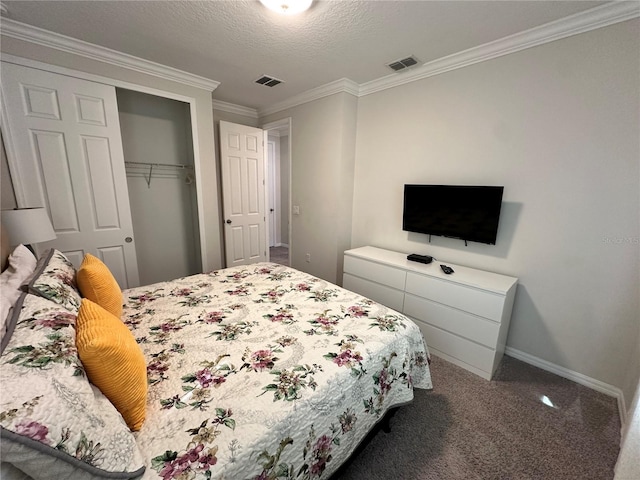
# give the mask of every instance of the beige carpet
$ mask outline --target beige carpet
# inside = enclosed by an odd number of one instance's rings
[[[289,266],[289,248],[280,246],[278,247],[270,247],[270,261],[282,265]]]
[[[331,480],[378,480],[396,479],[415,480],[495,479],[604,480],[613,478],[613,470],[619,450],[620,428],[616,399],[587,388],[509,357],[505,357],[494,380],[490,382],[434,356],[432,365],[433,391],[417,391],[413,404],[400,408],[391,421],[391,433],[379,431]]]

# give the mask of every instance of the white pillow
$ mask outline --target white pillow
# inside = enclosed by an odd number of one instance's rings
[[[20,295],[20,286],[27,283],[35,271],[37,260],[30,250],[23,245],[18,245],[11,254],[8,259],[8,266],[0,275],[0,338],[3,337],[6,331],[6,325],[13,306]]]

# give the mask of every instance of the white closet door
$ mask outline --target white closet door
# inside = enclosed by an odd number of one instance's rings
[[[223,206],[225,225],[225,243],[226,265],[228,267],[266,261],[267,242],[266,237],[264,162],[263,143],[263,130],[257,128],[220,121],[222,187],[223,191]]]
[[[11,145],[9,162],[19,207],[46,207],[57,235],[56,240],[39,244],[39,249],[54,247],[63,252],[77,268],[86,252],[98,257],[107,265],[122,288],[129,288],[139,285],[139,280],[124,162],[115,88],[111,86],[2,62],[2,93]]]

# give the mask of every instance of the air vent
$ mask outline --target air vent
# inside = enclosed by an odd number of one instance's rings
[[[283,83],[283,81],[266,75],[263,75],[255,81],[256,83],[270,87],[273,87],[281,83]]]
[[[400,71],[410,67],[418,64],[418,60],[413,56],[412,56],[393,62],[387,65],[390,68],[395,71]]]

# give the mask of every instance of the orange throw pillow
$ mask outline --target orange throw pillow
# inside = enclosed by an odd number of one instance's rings
[[[145,419],[146,413],[147,387],[146,360],[132,333],[122,321],[92,301],[84,298],[81,303],[76,323],[76,344],[79,356],[90,381],[102,391],[120,413],[131,430],[136,431],[140,429]]]
[[[117,317],[121,318],[123,301],[122,292],[119,285],[106,265],[98,258],[90,254],[85,254],[83,261],[76,275],[76,281],[82,297],[87,298],[96,303]]]

